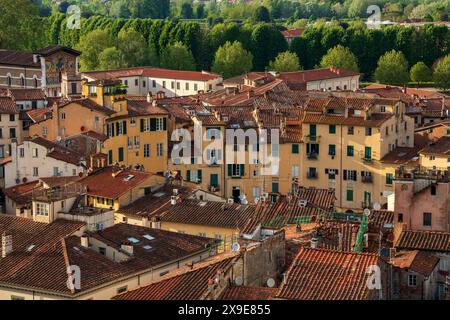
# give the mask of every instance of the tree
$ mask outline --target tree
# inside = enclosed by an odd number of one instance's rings
[[[212,71],[217,73],[222,74],[225,79],[238,75],[246,73],[250,71],[253,67],[252,62],[253,57],[251,53],[245,50],[240,42],[236,41],[232,43],[228,41],[216,51],[215,56],[214,63],[213,61]]]
[[[270,22],[271,20],[269,10],[264,6],[260,6],[254,11],[253,16],[253,21],[256,22]]]
[[[279,72],[288,72],[297,71],[302,69],[298,56],[295,53],[287,51],[281,53],[277,56],[275,60],[270,62],[270,69]]]
[[[29,21],[33,17],[37,16],[37,8],[33,5],[32,1],[26,0],[0,0],[0,6],[1,10],[0,19],[0,48],[5,49],[29,49],[29,40],[31,40],[33,35],[33,30],[36,26],[31,26],[25,22]]]
[[[197,19],[203,19],[205,16],[205,8],[204,4],[201,3],[197,5],[196,10],[196,15]]]
[[[251,36],[251,51],[254,57],[253,64],[255,70],[262,71],[267,67],[270,61],[274,59],[280,52],[284,52],[288,49],[288,45],[286,40],[278,29],[272,25],[266,24],[260,24],[257,26],[252,28],[253,30]]]
[[[161,55],[161,67],[177,70],[195,70],[195,62],[191,52],[189,51],[187,47],[180,42],[177,42],[168,46],[164,49]]]
[[[127,67],[142,66],[146,64],[147,58],[147,45],[143,36],[138,32],[133,29],[122,29],[118,35],[118,49],[121,51],[126,63]]]
[[[358,61],[355,55],[347,48],[341,45],[339,45],[329,50],[325,56],[323,56],[320,65],[322,68],[326,68],[334,66],[337,67],[356,72],[359,72]]]
[[[420,61],[413,66],[410,71],[410,76],[411,80],[420,84],[420,82],[426,82],[431,81],[432,77],[432,72],[430,68],[423,62]]]
[[[76,48],[82,52],[80,57],[81,71],[85,71],[94,70],[98,69],[100,63],[99,60],[99,54],[105,49],[111,47],[112,41],[110,34],[105,30],[97,29],[81,37],[79,42],[76,47]]]
[[[103,70],[114,69],[122,68],[126,66],[125,62],[124,64],[123,56],[121,51],[115,47],[111,47],[105,49],[100,53],[98,58],[99,60],[99,69]]]
[[[184,19],[192,19],[194,14],[193,12],[193,8],[191,3],[185,2],[184,2],[181,7],[181,17]]]
[[[120,0],[113,2],[111,5],[110,11],[110,15],[117,18],[129,18],[130,16],[130,11],[128,7],[128,4],[126,0]]]
[[[378,65],[375,71],[375,78],[378,82],[382,83],[391,84],[403,84],[407,82],[409,78],[408,67],[408,63],[403,53],[393,50],[383,55],[378,61]]]
[[[433,76],[433,81],[434,79],[435,85],[439,88],[441,88],[446,90],[450,89],[450,54],[445,57],[439,60],[436,65]]]

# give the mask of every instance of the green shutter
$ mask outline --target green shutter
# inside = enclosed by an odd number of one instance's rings
[[[348,201],[353,201],[353,190],[347,190],[347,194],[346,199]]]
[[[229,177],[232,176],[232,164],[229,164],[227,165],[228,169],[227,167],[228,175]]]
[[[241,177],[245,176],[245,166],[246,165],[242,164],[240,166],[240,175]]]
[[[214,187],[218,187],[218,174],[210,174],[210,185]]]
[[[140,121],[140,131],[143,132],[144,132],[144,119],[141,118]]]
[[[108,153],[108,164],[111,165],[112,165],[113,161],[113,159],[112,150],[109,150]]]
[[[123,147],[119,147],[121,148],[118,148],[118,161],[120,162],[124,161],[124,158]]]
[[[108,123],[106,126],[106,132],[108,137],[112,137],[110,135],[110,126]]]
[[[150,121],[150,131],[156,131],[156,122],[157,124],[156,118],[151,118]]]
[[[118,122],[116,122],[116,134],[119,135],[119,129],[120,123]]]
[[[111,125],[111,136],[114,137],[115,133],[115,128],[114,123],[109,124]]]
[[[190,170],[187,170],[186,173],[186,180],[189,181],[190,181],[191,175],[190,174]]]
[[[202,170],[198,169],[200,170],[197,170],[197,182],[200,183],[202,182]]]
[[[299,152],[299,145],[297,144],[292,144],[292,153],[294,154],[298,154]]]
[[[127,120],[123,121],[123,134],[126,135],[127,133],[127,121],[125,121]]]
[[[167,129],[167,118],[163,118],[163,130],[166,131]]]

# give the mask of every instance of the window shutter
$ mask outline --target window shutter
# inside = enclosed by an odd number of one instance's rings
[[[232,164],[228,164],[227,167],[228,167],[227,171],[228,169],[228,175],[229,177],[232,176]]]
[[[143,132],[144,132],[144,119],[141,118],[140,121],[140,131]]]
[[[118,122],[116,122],[116,134],[119,135],[119,129],[120,123]]]
[[[106,128],[107,136],[110,137],[111,137],[110,132],[110,125],[108,124],[107,123]]]
[[[240,175],[241,177],[245,176],[245,166],[246,165],[242,164],[240,166]]]
[[[338,169],[335,169],[335,174],[338,175]]]
[[[189,181],[190,181],[191,177],[190,172],[190,170],[187,170],[186,175],[186,180]]]
[[[126,135],[127,133],[127,124],[126,120],[124,121],[123,122],[123,134]]]
[[[202,170],[198,169],[200,170],[197,170],[197,182],[200,183],[202,182]]]
[[[115,133],[115,128],[114,123],[112,123],[110,124],[111,128],[111,136],[114,137]]]
[[[325,174],[328,174],[329,170],[330,169],[325,169]]]
[[[167,118],[163,118],[163,130],[166,131],[167,129]]]
[[[150,131],[156,131],[156,118],[151,118],[150,121]]]
[[[344,173],[343,180],[347,180],[347,172],[349,171],[345,170],[344,169]]]

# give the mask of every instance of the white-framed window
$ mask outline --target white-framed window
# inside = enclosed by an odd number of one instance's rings
[[[186,90],[189,90],[189,82],[186,82],[185,86]]]
[[[292,165],[291,173],[293,178],[298,177],[299,175],[299,166],[295,165],[293,167]]]
[[[254,198],[259,197],[260,193],[260,188],[258,187],[253,187],[252,190],[252,194]]]
[[[49,214],[49,208],[48,204],[44,203],[36,203],[36,215],[44,216],[48,216]]]
[[[196,91],[197,93],[198,89],[198,85],[196,82],[194,85],[194,91]]]
[[[116,126],[117,130],[116,134],[117,136],[123,134],[123,131],[122,122],[118,122],[118,124]]]
[[[42,133],[44,137],[48,135],[48,128],[45,126],[43,126],[42,129]]]
[[[143,147],[143,153],[144,157],[150,157],[150,144],[144,144]]]
[[[54,167],[53,170],[53,174],[54,176],[58,176],[59,172],[59,168],[58,167]]]
[[[158,143],[157,146],[157,156],[163,156],[163,145],[162,143]]]
[[[435,159],[435,156],[429,156],[429,160],[432,161],[436,160]]]
[[[417,286],[417,276],[413,274],[408,274],[408,286],[413,287]]]
[[[20,158],[24,158],[25,154],[24,156],[25,151],[24,153],[24,148],[19,148],[19,156]]]
[[[66,118],[66,116],[64,112],[62,112],[61,115],[61,120],[65,120]]]
[[[39,175],[39,168],[37,167],[33,167],[33,175],[34,177],[38,177]]]
[[[133,137],[127,137],[127,149],[130,150],[132,149],[133,145]]]
[[[138,136],[134,136],[134,140],[135,150],[139,150],[140,146],[140,137]]]
[[[164,122],[163,118],[156,118],[156,131],[163,131],[163,120]]]
[[[132,117],[130,120],[130,126],[133,127],[136,125],[136,118]]]

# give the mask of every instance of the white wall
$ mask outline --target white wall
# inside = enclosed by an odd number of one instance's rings
[[[81,172],[84,172],[84,168],[82,167],[49,157],[47,157],[47,149],[44,147],[30,141],[26,141],[21,145],[17,146],[13,142],[12,147],[12,161],[5,165],[5,188],[17,185],[16,179],[20,180],[19,184],[23,183],[23,178],[26,178],[28,182],[37,180],[42,177],[47,177],[54,176],[54,167],[59,167],[60,176],[70,176],[77,175]],[[32,151],[34,148],[38,148],[38,157],[34,158],[32,155]],[[33,176],[33,168],[38,167],[38,176]],[[24,149],[24,157],[20,157],[19,152],[20,147]]]
[[[351,77],[347,77],[331,79],[318,81],[312,81],[307,83],[307,90],[330,90],[329,87],[333,91],[337,90],[338,86],[341,90],[354,90],[359,89],[359,76],[355,76]],[[345,88],[346,85],[346,89]]]

